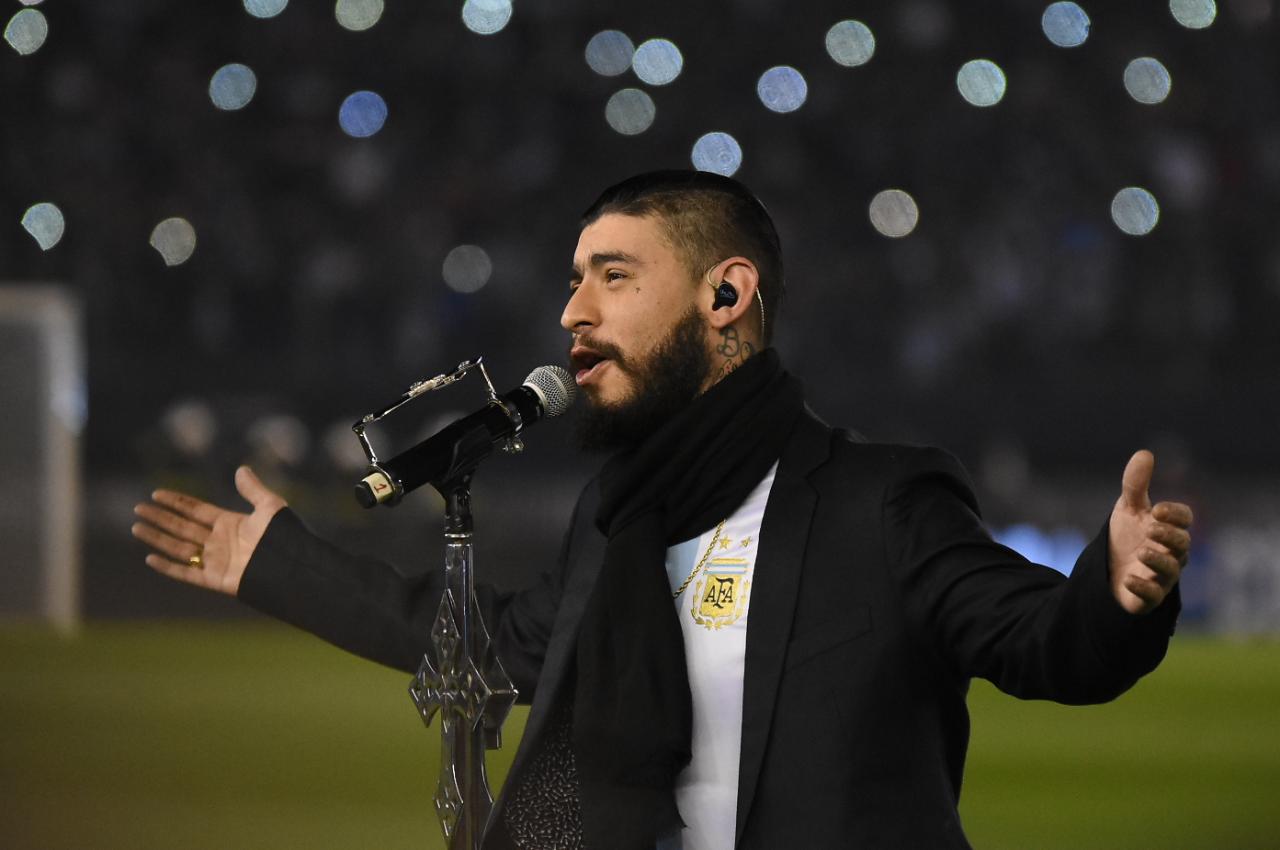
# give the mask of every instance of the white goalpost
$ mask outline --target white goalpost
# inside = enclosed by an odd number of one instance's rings
[[[46,621],[65,633],[76,629],[80,613],[81,526],[82,489],[80,475],[79,438],[86,416],[86,396],[79,305],[73,297],[57,286],[0,284],[0,471],[0,613],[1,619]]]

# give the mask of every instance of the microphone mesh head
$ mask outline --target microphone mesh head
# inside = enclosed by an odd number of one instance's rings
[[[577,387],[572,377],[567,370],[559,366],[545,365],[534,369],[524,381],[524,385],[533,388],[544,401],[544,415],[548,417],[559,416],[567,410],[576,398]]]

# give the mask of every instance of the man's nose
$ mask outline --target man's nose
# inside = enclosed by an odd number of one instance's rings
[[[566,330],[577,334],[598,326],[598,317],[594,301],[589,292],[589,286],[584,282],[572,291],[561,317],[561,326]]]

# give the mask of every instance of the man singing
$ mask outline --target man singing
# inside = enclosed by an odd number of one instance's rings
[[[1129,461],[1110,517],[1066,578],[993,542],[982,525],[966,474],[952,457],[937,449],[869,443],[824,423],[805,407],[803,388],[769,344],[784,282],[778,235],[763,205],[735,180],[703,172],[667,171],[639,175],[606,190],[583,217],[562,325],[571,336],[570,361],[587,403],[578,434],[584,448],[610,454],[576,505],[558,565],[521,593],[480,592],[481,606],[498,655],[532,712],[491,823],[486,848],[591,849],[967,848],[957,809],[968,737],[967,685],[977,675],[1018,697],[1091,704],[1112,699],[1158,665],[1180,609],[1176,586],[1187,557],[1191,512],[1184,504],[1148,500],[1154,457],[1142,450]],[[176,579],[221,591],[367,658],[413,672],[427,648],[444,577],[405,578],[384,563],[350,556],[310,534],[282,500],[241,467],[235,484],[254,509],[243,515],[167,490],[138,506],[134,534],[154,548],[147,565]]]

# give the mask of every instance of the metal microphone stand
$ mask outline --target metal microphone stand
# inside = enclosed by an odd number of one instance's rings
[[[495,654],[475,596],[473,564],[473,526],[470,486],[475,469],[493,450],[492,436],[480,425],[460,437],[454,446],[449,470],[432,484],[445,499],[444,546],[445,586],[431,630],[431,650],[426,653],[408,690],[426,726],[439,714],[442,744],[440,774],[433,801],[449,850],[480,850],[494,802],[486,774],[485,751],[501,746],[501,728],[518,694]],[[373,470],[378,470],[378,461],[364,428],[412,399],[458,381],[473,368],[478,368],[485,381],[491,402],[498,399],[481,358],[459,364],[456,371],[414,384],[397,402],[377,413],[367,415],[353,426]],[[511,453],[522,451],[523,443],[515,435],[502,448]],[[387,502],[394,505],[403,493],[396,491]]]
[[[501,728],[518,694],[495,654],[474,594],[473,533],[469,472],[439,489],[447,504],[444,528],[445,556],[445,587],[431,632],[432,650],[425,655],[409,691],[426,725],[438,714],[442,739],[441,770],[433,802],[450,850],[479,850],[494,802],[485,769],[485,750],[501,747]]]

